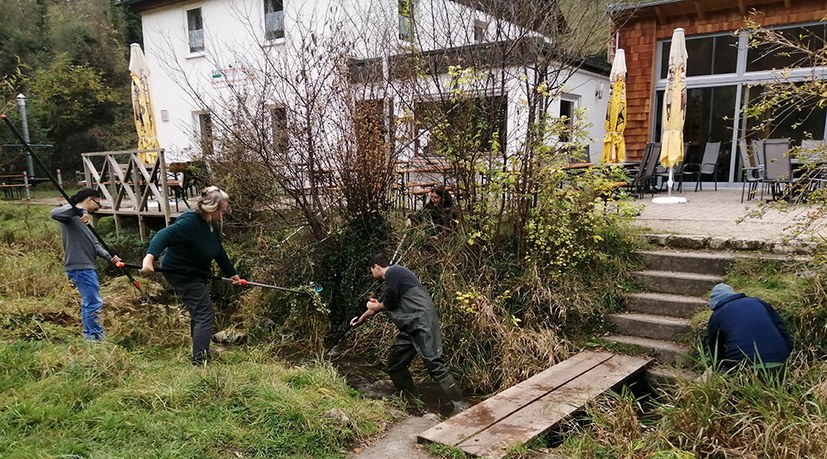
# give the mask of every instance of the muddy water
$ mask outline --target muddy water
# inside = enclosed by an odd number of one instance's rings
[[[331,362],[346,380],[350,386],[362,393],[367,397],[376,398],[392,397],[395,393],[392,383],[383,369],[385,363],[366,360],[357,356],[346,355],[332,355]],[[438,385],[429,380],[415,377],[421,405],[409,403],[409,413],[421,415],[423,411],[443,414],[447,414],[450,410],[450,404],[445,400]]]
[[[394,396],[395,392],[392,384],[384,370],[384,361],[368,360],[363,356],[346,352],[341,353],[334,351],[328,356],[328,360],[345,379],[348,385],[369,398],[389,398]],[[420,405],[412,403],[407,403],[410,414],[420,414],[424,411],[442,414],[447,414],[451,408],[450,404],[445,400],[438,385],[426,378],[415,378],[420,395]],[[316,356],[308,355],[306,349],[295,346],[281,345],[273,350],[273,355],[292,364],[299,365],[311,365],[317,360]]]

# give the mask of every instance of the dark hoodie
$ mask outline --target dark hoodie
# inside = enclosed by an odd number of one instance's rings
[[[710,296],[710,306],[713,312],[708,325],[708,341],[714,357],[725,368],[731,368],[746,359],[752,364],[784,363],[793,349],[793,341],[780,316],[772,306],[757,298],[749,297],[742,293],[735,293],[727,284],[717,284]]]

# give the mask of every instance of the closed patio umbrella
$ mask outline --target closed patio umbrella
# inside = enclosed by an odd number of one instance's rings
[[[684,156],[684,150],[683,133],[687,95],[686,94],[686,68],[688,55],[686,49],[684,32],[683,28],[676,28],[673,33],[670,49],[667,82],[664,98],[663,116],[662,147],[659,163],[670,171],[667,183],[669,196],[665,198],[654,198],[653,203],[677,203],[686,202],[685,198],[672,198],[671,193],[674,182],[674,167],[682,161]]]
[[[149,71],[144,54],[139,44],[133,43],[130,47],[130,56],[129,69],[132,81],[132,100],[134,120],[138,137],[138,150],[159,149],[148,83]],[[139,156],[143,163],[154,163],[157,157],[156,153],[141,153]]]
[[[605,122],[606,134],[604,138],[602,157],[602,162],[607,163],[622,162],[626,160],[625,141],[623,135],[626,123],[625,119],[626,113],[626,91],[625,87],[626,67],[625,53],[624,49],[617,49],[610,74],[611,85],[609,103]]]

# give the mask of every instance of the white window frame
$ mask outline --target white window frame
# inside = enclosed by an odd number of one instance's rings
[[[285,1],[281,0],[281,10],[268,13],[267,8],[269,4],[273,4],[276,0],[263,0],[262,4],[263,8],[263,21],[264,39],[266,43],[277,43],[285,41]],[[278,24],[280,20],[281,27],[280,29],[276,28],[272,30],[268,30],[268,14],[273,15],[271,20],[276,24]],[[273,36],[269,36],[272,31]]]
[[[204,55],[206,47],[203,7],[199,6],[193,8],[189,8],[184,11],[185,28],[187,36],[187,41],[188,57],[198,57]],[[190,11],[198,11],[201,23],[201,29],[198,29],[190,30]],[[198,31],[200,30],[201,49],[193,49],[193,40],[192,33]]]
[[[194,129],[193,130],[199,143],[199,146],[202,154],[209,153],[203,149],[208,139],[209,141],[209,148],[210,152],[215,152],[214,133],[214,124],[212,120],[211,112],[206,110],[201,110],[192,112]],[[210,125],[210,132],[205,134],[204,130],[204,124],[202,121],[202,117],[207,117]]]
[[[473,43],[483,43],[488,41],[488,29],[490,25],[490,22],[478,19],[475,19],[473,23],[472,32],[472,37]],[[477,32],[479,29],[481,32],[481,36],[477,37]]]
[[[417,5],[417,0],[396,0],[397,4],[398,30],[398,38],[400,42],[409,43],[413,43],[415,40],[415,12]],[[400,2],[407,2],[409,6],[409,13],[407,16],[402,14],[400,7]]]

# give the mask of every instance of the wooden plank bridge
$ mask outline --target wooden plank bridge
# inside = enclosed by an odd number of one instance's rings
[[[586,403],[608,390],[620,385],[642,372],[653,359],[612,354],[607,352],[582,352],[496,395],[449,419],[419,435],[418,442],[433,442],[455,447],[475,456],[496,459],[504,457],[515,447],[545,433],[576,411],[582,409]]]

